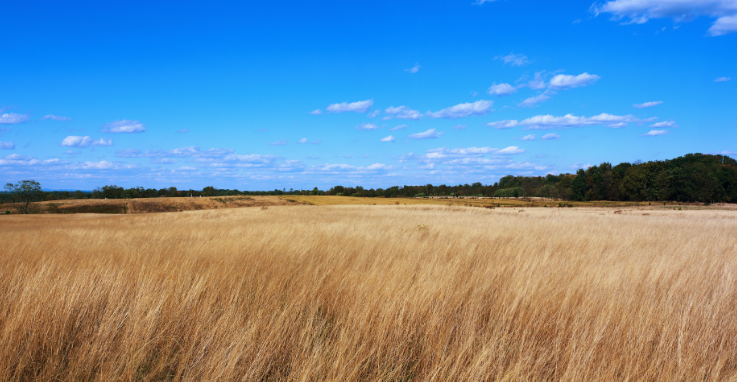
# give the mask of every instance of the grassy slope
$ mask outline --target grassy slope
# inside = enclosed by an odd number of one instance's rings
[[[592,207],[596,206],[603,207],[626,206],[648,206],[648,202],[612,202],[608,201],[588,202],[564,202],[535,198],[528,200],[510,198],[506,199],[442,199],[420,198],[367,198],[340,196],[281,196],[282,199],[315,205],[394,205],[398,203],[401,205],[433,205],[446,206],[450,204],[457,206],[489,206],[516,207],[542,207],[546,206],[550,207],[557,206],[561,203],[578,207]]]
[[[667,211],[604,213],[589,209],[496,209],[420,206],[303,206],[212,210],[140,215],[13,215],[0,217],[3,244],[0,248],[0,380],[410,380],[727,380],[737,378],[737,227],[737,215],[732,211]]]

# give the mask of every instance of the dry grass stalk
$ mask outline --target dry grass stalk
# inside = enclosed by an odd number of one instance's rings
[[[318,207],[216,210],[144,215],[0,216],[3,244],[0,250],[0,380],[474,380],[712,380],[737,378],[737,220],[733,212],[654,212],[648,217],[555,209],[529,209],[526,213],[470,208],[371,206]]]

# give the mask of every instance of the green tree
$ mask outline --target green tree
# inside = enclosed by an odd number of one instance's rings
[[[22,180],[15,184],[7,183],[4,188],[11,196],[13,202],[22,213],[27,214],[29,213],[29,209],[30,203],[42,199],[44,195],[42,191],[39,183],[34,180]]]
[[[214,196],[216,192],[215,188],[211,186],[206,186],[208,187],[203,188],[201,194],[201,195],[206,196]]]
[[[576,174],[576,176],[572,179],[571,184],[571,188],[573,193],[572,198],[574,200],[586,200],[587,191],[586,176],[584,169],[579,169]]]

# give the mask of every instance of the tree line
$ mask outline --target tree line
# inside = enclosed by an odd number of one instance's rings
[[[505,176],[495,183],[485,185],[479,182],[455,185],[408,185],[374,189],[357,186],[336,186],[326,190],[320,190],[316,187],[310,190],[240,191],[236,189],[220,189],[210,186],[197,190],[190,189],[182,190],[172,187],[159,189],[136,187],[128,189],[114,185],[99,187],[92,191],[42,191],[40,184],[32,180],[6,184],[4,192],[0,193],[0,203],[11,202],[22,205],[26,211],[30,202],[46,200],[83,199],[121,199],[167,197],[229,196],[240,195],[327,195],[394,198],[411,197],[466,197],[470,196],[487,197],[540,197],[578,201],[602,200],[619,201],[667,201],[712,203],[717,202],[737,203],[737,161],[725,155],[689,154],[674,159],[659,161],[621,163],[615,166],[607,162],[584,169],[580,169],[575,173],[549,174],[545,176]]]

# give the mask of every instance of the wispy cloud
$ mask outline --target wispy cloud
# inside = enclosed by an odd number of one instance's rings
[[[539,103],[545,102],[551,98],[551,95],[556,94],[548,89],[544,92],[536,96],[530,97],[524,100],[517,105],[523,107],[533,107]]]
[[[647,102],[640,104],[634,104],[633,107],[638,108],[646,108],[653,107],[659,105],[663,103],[663,101],[654,101],[652,102]]]
[[[358,125],[354,128],[357,130],[362,130],[367,131],[374,130],[378,129],[378,126],[374,124],[370,123],[364,123],[359,125]]]
[[[531,134],[527,135],[522,138],[520,138],[520,140],[525,141],[531,141],[536,139],[536,135],[534,134]]]
[[[386,137],[381,139],[380,142],[391,142],[395,141],[395,137],[391,135],[390,135]]]
[[[31,116],[28,115],[12,113],[6,113],[1,115],[0,116],[0,124],[18,124],[28,122]]]
[[[143,152],[139,149],[124,149],[122,150],[117,150],[115,154],[115,157],[124,158],[138,158],[143,156]]]
[[[87,147],[91,145],[98,146],[112,146],[112,139],[107,139],[101,138],[97,140],[93,140],[88,136],[68,136],[61,142],[61,146],[82,148]]]
[[[421,66],[422,65],[417,64],[411,68],[407,69],[405,69],[406,72],[413,73],[413,74],[418,72],[420,70]]]
[[[319,145],[322,141],[323,140],[318,140],[308,141],[307,138],[302,138],[296,143],[303,144],[310,144]]]
[[[0,141],[0,150],[11,150],[15,149],[15,145],[14,142],[10,141],[8,142],[4,142]]]
[[[464,125],[457,125],[452,127],[453,130],[466,130],[467,127]]]
[[[274,142],[268,144],[272,146],[279,146],[286,145],[288,141],[284,140]]]
[[[714,82],[726,82],[731,80],[731,78],[729,77],[720,77],[716,79],[715,78]]]
[[[493,101],[484,100],[480,100],[472,103],[463,103],[435,112],[428,112],[427,115],[433,118],[443,118],[452,119],[473,116],[482,116],[487,114],[490,112],[493,105]]]
[[[595,83],[601,77],[597,75],[592,75],[587,73],[583,73],[577,76],[571,75],[562,75],[564,74],[557,75],[552,78],[549,83],[549,88],[555,90],[565,90],[580,87],[591,85]]]
[[[647,133],[640,136],[657,136],[664,135],[670,133],[666,130],[652,130]]]
[[[487,126],[493,127],[498,129],[503,128],[510,128],[520,126],[526,129],[544,129],[563,128],[580,127],[592,125],[610,124],[629,123],[640,123],[653,121],[650,119],[639,119],[631,115],[620,116],[604,113],[591,117],[581,117],[570,114],[564,116],[558,117],[551,115],[540,115],[529,118],[522,121],[512,120],[506,120],[487,123]]]
[[[381,112],[380,110],[375,110],[372,112],[367,114],[368,117],[370,118],[374,118],[378,116]]]
[[[523,66],[529,64],[530,62],[527,56],[520,54],[511,53],[505,56],[498,56],[494,59],[501,59],[505,64],[509,64],[512,66]]]
[[[403,125],[399,125],[393,128],[389,129],[389,131],[395,131],[405,129],[407,128],[407,125],[405,124],[401,124]]]
[[[675,121],[671,120],[669,121],[664,121],[655,123],[649,126],[652,127],[656,128],[671,127],[678,127]]]
[[[71,119],[70,117],[58,116],[51,114],[49,114],[41,118],[41,120],[52,119],[50,120],[61,121],[70,121]]]
[[[321,110],[319,109],[315,109],[317,110],[314,110],[310,112],[309,113],[309,114],[316,115],[321,115],[323,114]]]
[[[426,131],[421,133],[412,134],[408,136],[408,138],[413,139],[434,139],[439,137],[443,134],[442,132],[438,132],[437,133],[435,129],[430,129]]]
[[[391,106],[385,109],[385,113],[394,118],[401,119],[417,120],[423,118],[420,112],[416,110],[411,109],[406,106],[401,106],[397,107]],[[384,119],[390,119],[389,117]]]
[[[102,128],[102,132],[113,133],[141,133],[146,131],[145,126],[139,122],[135,120],[120,120],[105,124]]]
[[[349,103],[345,102],[332,104],[327,107],[325,111],[332,113],[353,112],[362,113],[366,113],[373,105],[373,100],[366,100],[364,101],[360,101]]]
[[[505,96],[513,94],[517,92],[517,88],[507,83],[503,83],[499,84],[493,83],[491,87],[487,91],[488,94],[499,96]]]
[[[627,20],[626,24],[642,24],[653,18],[671,18],[676,22],[690,21],[700,15],[704,15],[717,18],[708,31],[711,36],[717,36],[737,31],[737,7],[734,0],[615,0],[593,5],[590,9],[597,15],[601,13],[611,13],[616,20]]]
[[[542,136],[541,140],[556,140],[560,138],[560,135],[552,133]]]

